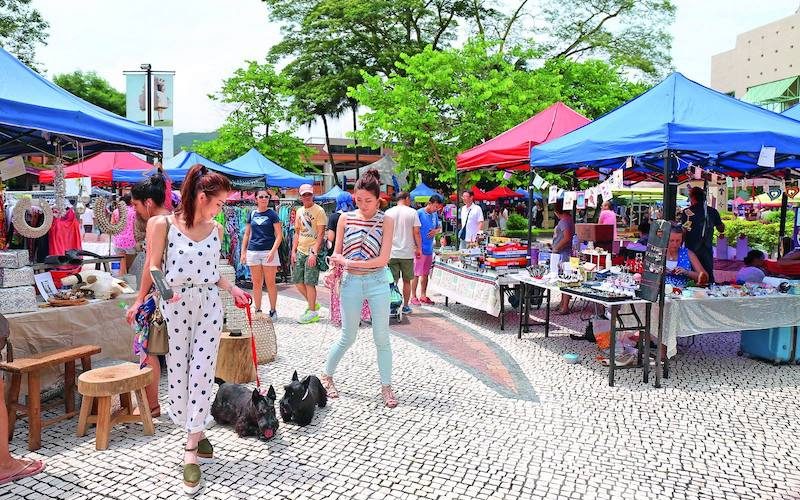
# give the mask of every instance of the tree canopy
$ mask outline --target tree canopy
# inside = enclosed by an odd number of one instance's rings
[[[200,154],[220,163],[225,163],[245,153],[251,148],[255,148],[281,166],[300,174],[311,165],[307,159],[314,152],[292,133],[297,129],[291,118],[295,99],[286,76],[277,72],[272,64],[260,64],[254,61],[247,61],[245,67],[237,69],[232,76],[224,81],[220,91],[209,98],[233,107],[223,126],[219,129],[217,137],[210,141],[196,143],[194,149]]]
[[[538,55],[530,50],[515,49],[510,52],[499,52],[495,49],[501,42],[486,42],[477,40],[467,43],[463,48],[438,51],[430,47],[413,56],[403,55],[395,73],[386,78],[379,75],[364,75],[365,83],[351,89],[350,95],[371,110],[362,117],[362,130],[357,134],[360,140],[374,146],[389,144],[398,155],[398,163],[408,170],[421,173],[427,178],[448,182],[454,180],[456,155],[516,125],[553,103],[560,100],[591,118],[607,112],[648,88],[645,84],[627,82],[613,65],[597,60],[578,62],[562,59],[554,59],[535,69],[520,68],[520,61],[532,60]]]
[[[121,116],[126,116],[126,99],[125,94],[112,87],[107,81],[93,72],[74,71],[73,73],[61,74],[54,76],[53,82],[69,92],[95,105]]]
[[[32,0],[0,0],[0,46],[17,57],[21,62],[38,71],[39,67],[35,59],[36,50],[38,45],[46,43],[49,25],[40,12],[31,6]]]

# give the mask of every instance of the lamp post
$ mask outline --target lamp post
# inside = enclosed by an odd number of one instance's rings
[[[149,126],[153,126],[152,115],[152,77],[151,64],[141,64],[140,68],[146,72],[146,86],[145,84],[146,97],[145,101],[146,105],[146,124]]]

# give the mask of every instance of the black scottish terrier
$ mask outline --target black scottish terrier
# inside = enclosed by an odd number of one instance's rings
[[[299,382],[296,370],[293,374],[291,383],[284,386],[285,393],[280,402],[279,406],[282,419],[285,423],[292,421],[301,426],[306,426],[313,420],[316,405],[323,409],[327,403],[327,392],[318,377],[311,375],[307,376]]]
[[[256,436],[261,440],[268,440],[274,437],[278,428],[278,422],[275,411],[276,392],[271,385],[266,395],[262,395],[257,388],[251,390],[247,386],[239,384],[228,384],[218,378],[214,380],[220,387],[211,408],[211,414],[218,423],[226,425],[233,425],[239,437]]]

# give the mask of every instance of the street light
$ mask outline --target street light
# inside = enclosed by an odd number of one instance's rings
[[[146,115],[146,122],[148,126],[153,126],[152,115],[152,81],[151,64],[141,64],[139,69],[146,71]]]

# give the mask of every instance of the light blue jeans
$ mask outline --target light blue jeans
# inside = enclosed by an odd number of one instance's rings
[[[376,346],[378,367],[381,384],[386,385],[391,384],[392,362],[392,356],[389,333],[390,293],[389,280],[385,268],[366,275],[355,275],[347,273],[343,276],[340,289],[342,326],[342,335],[334,344],[329,353],[324,371],[329,377],[333,375],[339,362],[351,345],[355,342],[360,319],[363,300],[367,300],[371,311],[373,338]]]

